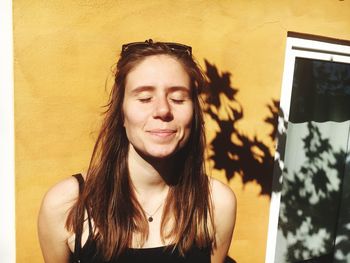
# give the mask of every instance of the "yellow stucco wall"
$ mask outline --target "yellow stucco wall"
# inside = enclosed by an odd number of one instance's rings
[[[220,70],[233,72],[232,84],[240,90],[237,97],[245,108],[245,117],[238,127],[248,134],[267,134],[263,119],[267,113],[265,105],[273,99],[279,99],[283,68],[284,52],[287,31],[295,31],[350,40],[350,1],[322,0],[317,1],[229,0],[178,1],[170,0],[139,1],[83,0],[50,1],[36,0],[14,0],[15,126],[16,146],[16,204],[17,262],[42,262],[36,231],[36,219],[41,199],[49,187],[64,177],[86,169],[99,122],[101,107],[106,101],[105,81],[123,43],[148,39],[186,43],[192,46],[199,62],[203,65],[204,58],[215,64]],[[259,196],[260,187],[253,183],[243,186],[238,176],[228,184],[234,189],[239,202],[237,223],[230,254],[239,263],[264,262],[268,220],[269,198]],[[223,172],[213,170],[214,175],[225,182]]]

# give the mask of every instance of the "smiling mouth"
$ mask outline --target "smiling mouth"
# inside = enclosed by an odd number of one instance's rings
[[[155,129],[153,130],[149,130],[148,132],[152,135],[159,137],[164,137],[164,138],[174,135],[176,132],[176,130],[168,129]]]

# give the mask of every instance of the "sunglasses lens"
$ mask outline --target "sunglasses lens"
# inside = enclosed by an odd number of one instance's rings
[[[149,44],[144,42],[134,42],[132,43],[124,44],[122,47],[122,53],[124,53],[133,49],[141,49],[146,47],[150,45]]]
[[[129,52],[136,49],[143,49],[153,45],[155,43],[152,41],[148,41],[144,42],[134,42],[122,45],[122,55],[124,55]],[[189,46],[177,43],[159,42],[156,43],[162,44],[166,46],[171,50],[174,52],[184,52],[191,56],[192,52],[192,48]]]
[[[166,44],[171,50],[175,51],[179,51],[186,52],[190,55],[191,55],[192,48],[190,46],[182,45],[184,44],[172,43],[166,43]]]

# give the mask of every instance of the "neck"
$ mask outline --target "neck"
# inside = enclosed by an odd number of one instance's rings
[[[130,178],[131,180],[137,195],[140,196],[150,196],[157,195],[163,192],[168,189],[168,184],[166,178],[172,177],[172,171],[173,163],[171,159],[163,160],[156,160],[143,156],[136,151],[134,147],[130,144],[129,148],[128,157],[128,163]]]

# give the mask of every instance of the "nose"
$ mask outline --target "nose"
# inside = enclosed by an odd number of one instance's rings
[[[158,98],[155,104],[153,115],[153,118],[162,119],[160,120],[167,121],[171,121],[173,118],[172,110],[168,100],[165,96],[164,98]]]

